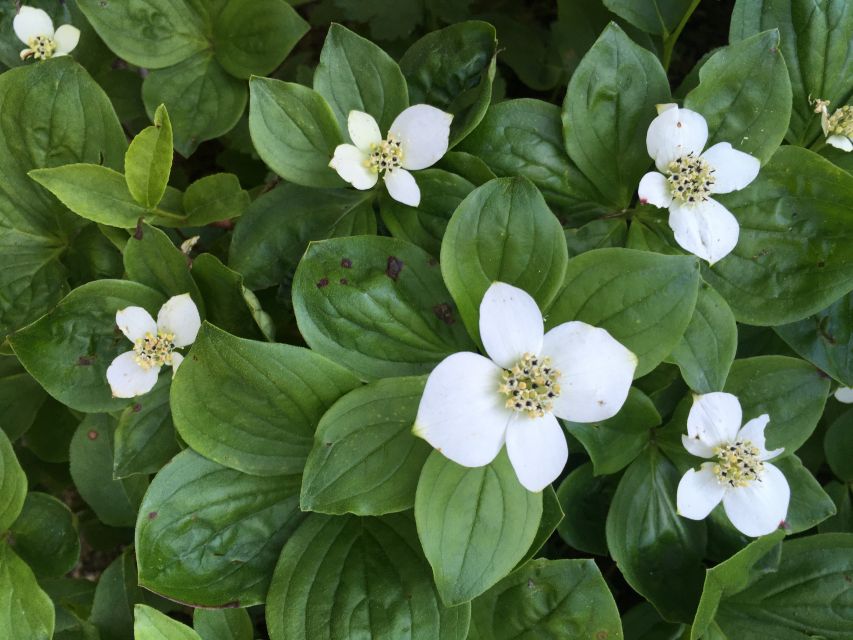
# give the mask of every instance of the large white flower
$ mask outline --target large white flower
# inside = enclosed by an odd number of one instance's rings
[[[345,180],[358,190],[372,189],[381,175],[392,198],[404,204],[417,207],[420,201],[420,191],[410,170],[419,170],[433,165],[447,152],[452,115],[429,105],[419,104],[410,107],[401,112],[392,123],[387,137],[383,139],[376,121],[370,114],[353,110],[348,114],[348,131],[353,144],[338,144],[329,165]]]
[[[55,30],[52,19],[44,10],[28,6],[22,6],[13,21],[13,28],[16,35],[28,47],[21,51],[20,56],[22,60],[31,57],[44,60],[49,58],[67,55],[77,46],[80,36],[80,30],[70,25],[63,25]]]
[[[766,450],[764,432],[770,418],[766,413],[742,425],[742,409],[736,396],[727,393],[716,392],[696,396],[687,419],[688,435],[682,435],[683,446],[693,455],[714,461],[702,463],[699,471],[691,469],[682,477],[677,490],[677,507],[680,515],[695,520],[704,519],[721,500],[726,513],[734,526],[745,535],[755,537],[771,533],[779,527],[786,515],[790,498],[790,490],[786,478],[778,468],[766,461],[778,456],[784,449]]]
[[[739,225],[732,213],[710,196],[714,194],[723,194],[742,189],[754,180],[760,168],[760,162],[750,155],[736,150],[727,142],[719,143],[702,152],[708,137],[707,123],[701,115],[691,110],[678,108],[675,104],[659,105],[659,114],[649,126],[646,142],[649,155],[654,159],[658,172],[649,172],[640,180],[639,191],[640,202],[670,209],[669,224],[679,245],[687,251],[713,264],[729,254],[738,243]]]
[[[492,283],[480,305],[480,335],[488,357],[468,352],[456,353],[444,359],[429,375],[412,432],[426,440],[446,457],[463,466],[478,467],[491,463],[506,442],[508,456],[522,485],[532,492],[540,491],[559,476],[568,458],[567,442],[556,417],[576,422],[594,422],[612,417],[620,410],[628,394],[637,362],[636,356],[602,329],[577,321],[561,324],[545,334],[542,315],[534,299],[522,290],[504,283]]]
[[[144,394],[151,390],[156,383],[162,366],[171,366],[175,372],[184,357],[174,349],[188,346],[194,342],[201,325],[199,313],[189,294],[182,294],[171,298],[161,307],[156,322],[144,308],[133,306],[119,310],[116,314],[116,324],[125,336],[133,342],[133,349],[116,357],[107,370],[106,375],[114,397],[129,398]]]

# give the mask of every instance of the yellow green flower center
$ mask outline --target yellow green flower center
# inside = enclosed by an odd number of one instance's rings
[[[721,484],[733,487],[744,487],[753,481],[759,479],[764,469],[764,464],[759,458],[759,449],[753,445],[751,441],[745,440],[715,447],[713,452],[717,459],[712,470]]]
[[[853,138],[853,106],[848,105],[838,109],[828,118],[827,125],[827,135],[841,135],[849,138]]]
[[[393,136],[389,135],[387,139],[383,140],[379,143],[375,143],[371,144],[369,156],[365,163],[368,168],[374,173],[381,174],[385,172],[391,172],[401,166],[403,155],[400,141]]]
[[[29,49],[22,53],[22,59],[31,56],[36,59],[40,59],[44,60],[52,57],[56,51],[57,45],[52,39],[46,36],[41,35],[30,37],[27,42]]]
[[[695,156],[692,152],[669,163],[668,168],[669,175],[667,177],[673,199],[686,204],[693,204],[707,200],[712,186],[715,182],[714,170],[703,158]]]
[[[158,332],[156,336],[149,331],[145,336],[136,340],[133,349],[136,354],[135,360],[138,365],[144,369],[149,369],[153,367],[159,367],[172,364],[172,353],[175,347],[173,333]]]
[[[560,395],[560,387],[558,383],[561,373],[552,367],[550,358],[546,357],[542,358],[525,352],[523,357],[510,369],[504,370],[498,391],[507,397],[505,406],[519,413],[525,413],[532,418],[541,417],[552,410],[553,400]]]

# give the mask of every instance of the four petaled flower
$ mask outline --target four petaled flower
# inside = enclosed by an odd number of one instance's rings
[[[28,46],[19,53],[22,60],[32,57],[41,60],[67,55],[77,46],[81,31],[70,25],[62,25],[55,31],[52,19],[44,10],[27,6],[22,6],[13,21],[13,29],[18,38]]]
[[[413,176],[408,170],[419,170],[433,165],[448,151],[450,124],[454,116],[429,105],[420,104],[409,107],[399,114],[393,122],[386,138],[382,138],[379,127],[375,119],[367,113],[353,110],[348,114],[348,131],[353,144],[342,144],[337,146],[329,166],[335,169],[339,175],[357,189],[364,190],[372,188],[381,176],[391,197],[401,203],[416,207],[420,201],[420,191]]]
[[[637,364],[637,357],[603,329],[577,321],[561,324],[545,333],[542,315],[534,299],[522,290],[504,283],[492,283],[480,305],[480,335],[488,357],[468,352],[456,353],[444,359],[430,374],[422,397],[413,431],[454,462],[467,467],[482,467],[495,459],[505,442],[510,461],[522,485],[532,492],[540,491],[559,476],[567,460],[568,447],[557,417],[576,422],[595,422],[615,416],[626,400]]]
[[[721,500],[726,513],[734,526],[745,535],[755,537],[774,532],[785,519],[790,499],[790,490],[786,478],[778,468],[766,461],[778,456],[784,449],[766,451],[764,432],[770,418],[766,413],[742,425],[742,409],[736,396],[727,393],[715,392],[695,397],[687,421],[688,435],[682,435],[683,446],[693,455],[714,461],[702,463],[699,472],[691,468],[681,479],[677,491],[677,505],[680,515],[696,520],[704,519]]]
[[[760,167],[759,160],[750,155],[736,150],[729,143],[721,142],[702,152],[708,137],[707,123],[701,115],[688,109],[679,109],[675,104],[659,105],[659,114],[649,126],[646,142],[649,155],[654,159],[658,172],[649,172],[642,179],[638,189],[640,201],[662,208],[670,208],[669,225],[673,230],[677,243],[685,250],[713,264],[729,254],[737,244],[740,225],[730,211],[709,196],[716,194],[724,194],[744,188],[756,178]]]
[[[133,306],[119,310],[116,314],[116,324],[125,336],[133,342],[133,349],[116,357],[107,370],[106,375],[114,397],[129,398],[144,394],[151,390],[156,383],[162,366],[171,366],[175,372],[184,357],[174,349],[188,346],[194,342],[201,325],[199,313],[189,294],[182,294],[171,298],[161,307],[156,322],[144,308]]]

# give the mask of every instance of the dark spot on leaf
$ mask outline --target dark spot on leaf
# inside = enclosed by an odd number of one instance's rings
[[[341,267],[348,269],[352,267],[352,263],[351,259],[347,258],[343,258],[341,261]]]
[[[96,430],[92,430],[88,431],[87,436],[90,440],[94,441],[95,440],[99,437],[99,432]]]
[[[817,267],[819,268],[823,268],[825,266],[825,262],[824,261],[820,261],[817,263]]]
[[[322,288],[328,285],[330,283],[329,282],[328,278],[321,278],[317,283],[317,288]]]
[[[333,446],[334,443],[332,442],[326,442],[324,443],[326,447],[329,447]]]
[[[149,520],[153,520],[158,516],[158,512],[156,511],[150,511],[147,516]]]
[[[609,637],[609,633],[605,630],[601,630],[597,632],[595,636],[596,640],[605,640]]]
[[[844,580],[849,583],[853,582],[853,578],[852,578],[848,575],[845,574],[844,576]]]
[[[432,309],[437,318],[446,324],[451,325],[455,323],[455,319],[452,307],[446,303],[442,303],[434,306]]]
[[[427,262],[428,266],[433,267],[437,265],[438,265],[438,261],[434,257],[430,257]]]
[[[404,267],[404,263],[395,256],[389,256],[385,273],[390,278],[395,281],[398,279],[400,273]]]
[[[348,280],[345,278],[341,278],[339,281],[341,285],[348,285]]]
[[[198,357],[194,355],[193,354],[192,358],[194,361],[198,361]]]
[[[136,413],[140,412],[142,408],[142,405],[139,403],[135,403],[132,408],[133,412]]]
[[[80,356],[78,359],[78,365],[83,366],[89,366],[93,364],[94,358],[90,356]]]

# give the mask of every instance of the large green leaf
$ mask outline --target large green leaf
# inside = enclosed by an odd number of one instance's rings
[[[849,408],[834,419],[827,429],[823,443],[827,463],[837,478],[849,483],[853,483],[853,408]]]
[[[202,609],[198,608],[193,611],[193,627],[202,640],[252,640],[254,636],[254,627],[246,609]]]
[[[804,467],[797,456],[792,455],[773,462],[784,474],[788,482],[791,493],[790,503],[785,520],[785,530],[789,533],[799,533],[811,529],[836,513],[836,508],[831,498],[822,488],[812,473]]]
[[[413,640],[465,640],[471,615],[469,604],[448,608],[442,605],[431,579],[428,566],[418,546],[415,528],[409,515],[393,514],[380,518],[336,517],[311,514],[288,541],[282,551],[267,598],[266,619],[271,640],[347,640],[353,638],[409,638]]]
[[[569,546],[586,553],[604,556],[608,555],[605,530],[605,525],[609,506],[618,484],[619,475],[595,476],[592,463],[586,462],[575,469],[565,478],[558,489],[557,496],[565,515],[557,529],[560,536]]]
[[[611,335],[634,353],[640,359],[634,376],[639,377],[652,371],[678,344],[693,316],[699,285],[699,264],[695,258],[686,256],[668,256],[642,251],[612,248],[589,251],[569,260],[564,288],[548,313],[545,325],[549,328],[568,321],[577,320],[606,329]]]
[[[31,640],[52,640],[55,622],[54,606],[48,595],[40,588],[32,571],[14,552],[4,540],[0,545],[0,636],[11,639],[16,638]]]
[[[150,607],[142,604],[136,604],[134,608],[134,640],[202,640],[198,633],[185,625]]]
[[[43,389],[33,377],[29,375],[15,356],[0,356],[0,417],[0,427],[12,441],[16,440],[30,428],[36,420],[37,416],[47,397]]]
[[[20,557],[40,576],[61,576],[69,572],[78,563],[81,547],[74,516],[65,504],[51,495],[32,491],[27,497],[20,515],[11,528],[14,548]]]
[[[693,0],[648,0],[641,2],[629,0],[604,0],[604,5],[613,12],[637,27],[651,34],[660,35],[665,39],[676,30],[679,24],[689,11],[692,11]]]
[[[189,269],[188,258],[172,242],[168,235],[159,229],[143,223],[127,242],[124,251],[124,266],[129,279],[152,288],[167,297],[189,293],[201,314],[204,314],[204,302]]]
[[[443,601],[449,605],[467,602],[485,592],[514,568],[534,541],[542,514],[542,493],[530,493],[520,484],[505,452],[501,452],[495,460],[487,466],[476,468],[463,468],[436,451],[431,454],[422,470],[415,501],[415,514],[419,536],[426,556],[432,567],[436,586]]]
[[[239,217],[246,211],[252,201],[248,193],[243,189],[237,176],[229,173],[217,173],[198,179],[188,186],[183,196],[183,208],[187,216],[180,226],[202,226],[210,223]]]
[[[173,156],[173,135],[171,122],[165,107],[161,104],[155,112],[153,125],[144,129],[132,141],[125,156],[125,175],[128,189],[135,200],[144,207],[149,208],[155,207],[164,195],[171,171]]]
[[[115,478],[124,478],[132,475],[155,473],[179,451],[176,433],[173,426],[169,404],[170,386],[170,376],[164,375],[150,392],[144,396],[138,398],[120,414],[114,440],[113,474]]]
[[[135,603],[144,601],[145,593],[139,586],[134,553],[133,548],[127,548],[100,575],[91,604],[91,614],[88,619],[95,624],[103,639],[120,640],[134,640],[133,627],[133,612]]]
[[[358,380],[343,368],[308,350],[283,344],[272,344],[238,338],[208,324],[204,324],[189,355],[181,366],[172,384],[171,405],[175,428],[188,445],[211,460],[246,473],[268,476],[301,473],[312,445],[314,430],[322,415],[338,398],[358,385]]]
[[[0,431],[0,532],[4,532],[15,522],[22,510],[27,494],[27,478],[4,431]]]
[[[243,286],[243,280],[241,275],[225,266],[213,254],[205,253],[193,260],[192,274],[206,303],[206,320],[219,328],[241,337],[256,339],[268,338],[264,332],[265,324],[264,315],[255,296]]]
[[[471,343],[461,323],[451,297],[444,285],[436,260],[416,246],[393,238],[374,236],[361,236],[328,240],[311,244],[296,272],[293,287],[293,304],[300,331],[306,342],[315,350],[350,368],[357,374],[369,379],[427,373],[444,358],[453,353],[471,348]]]

